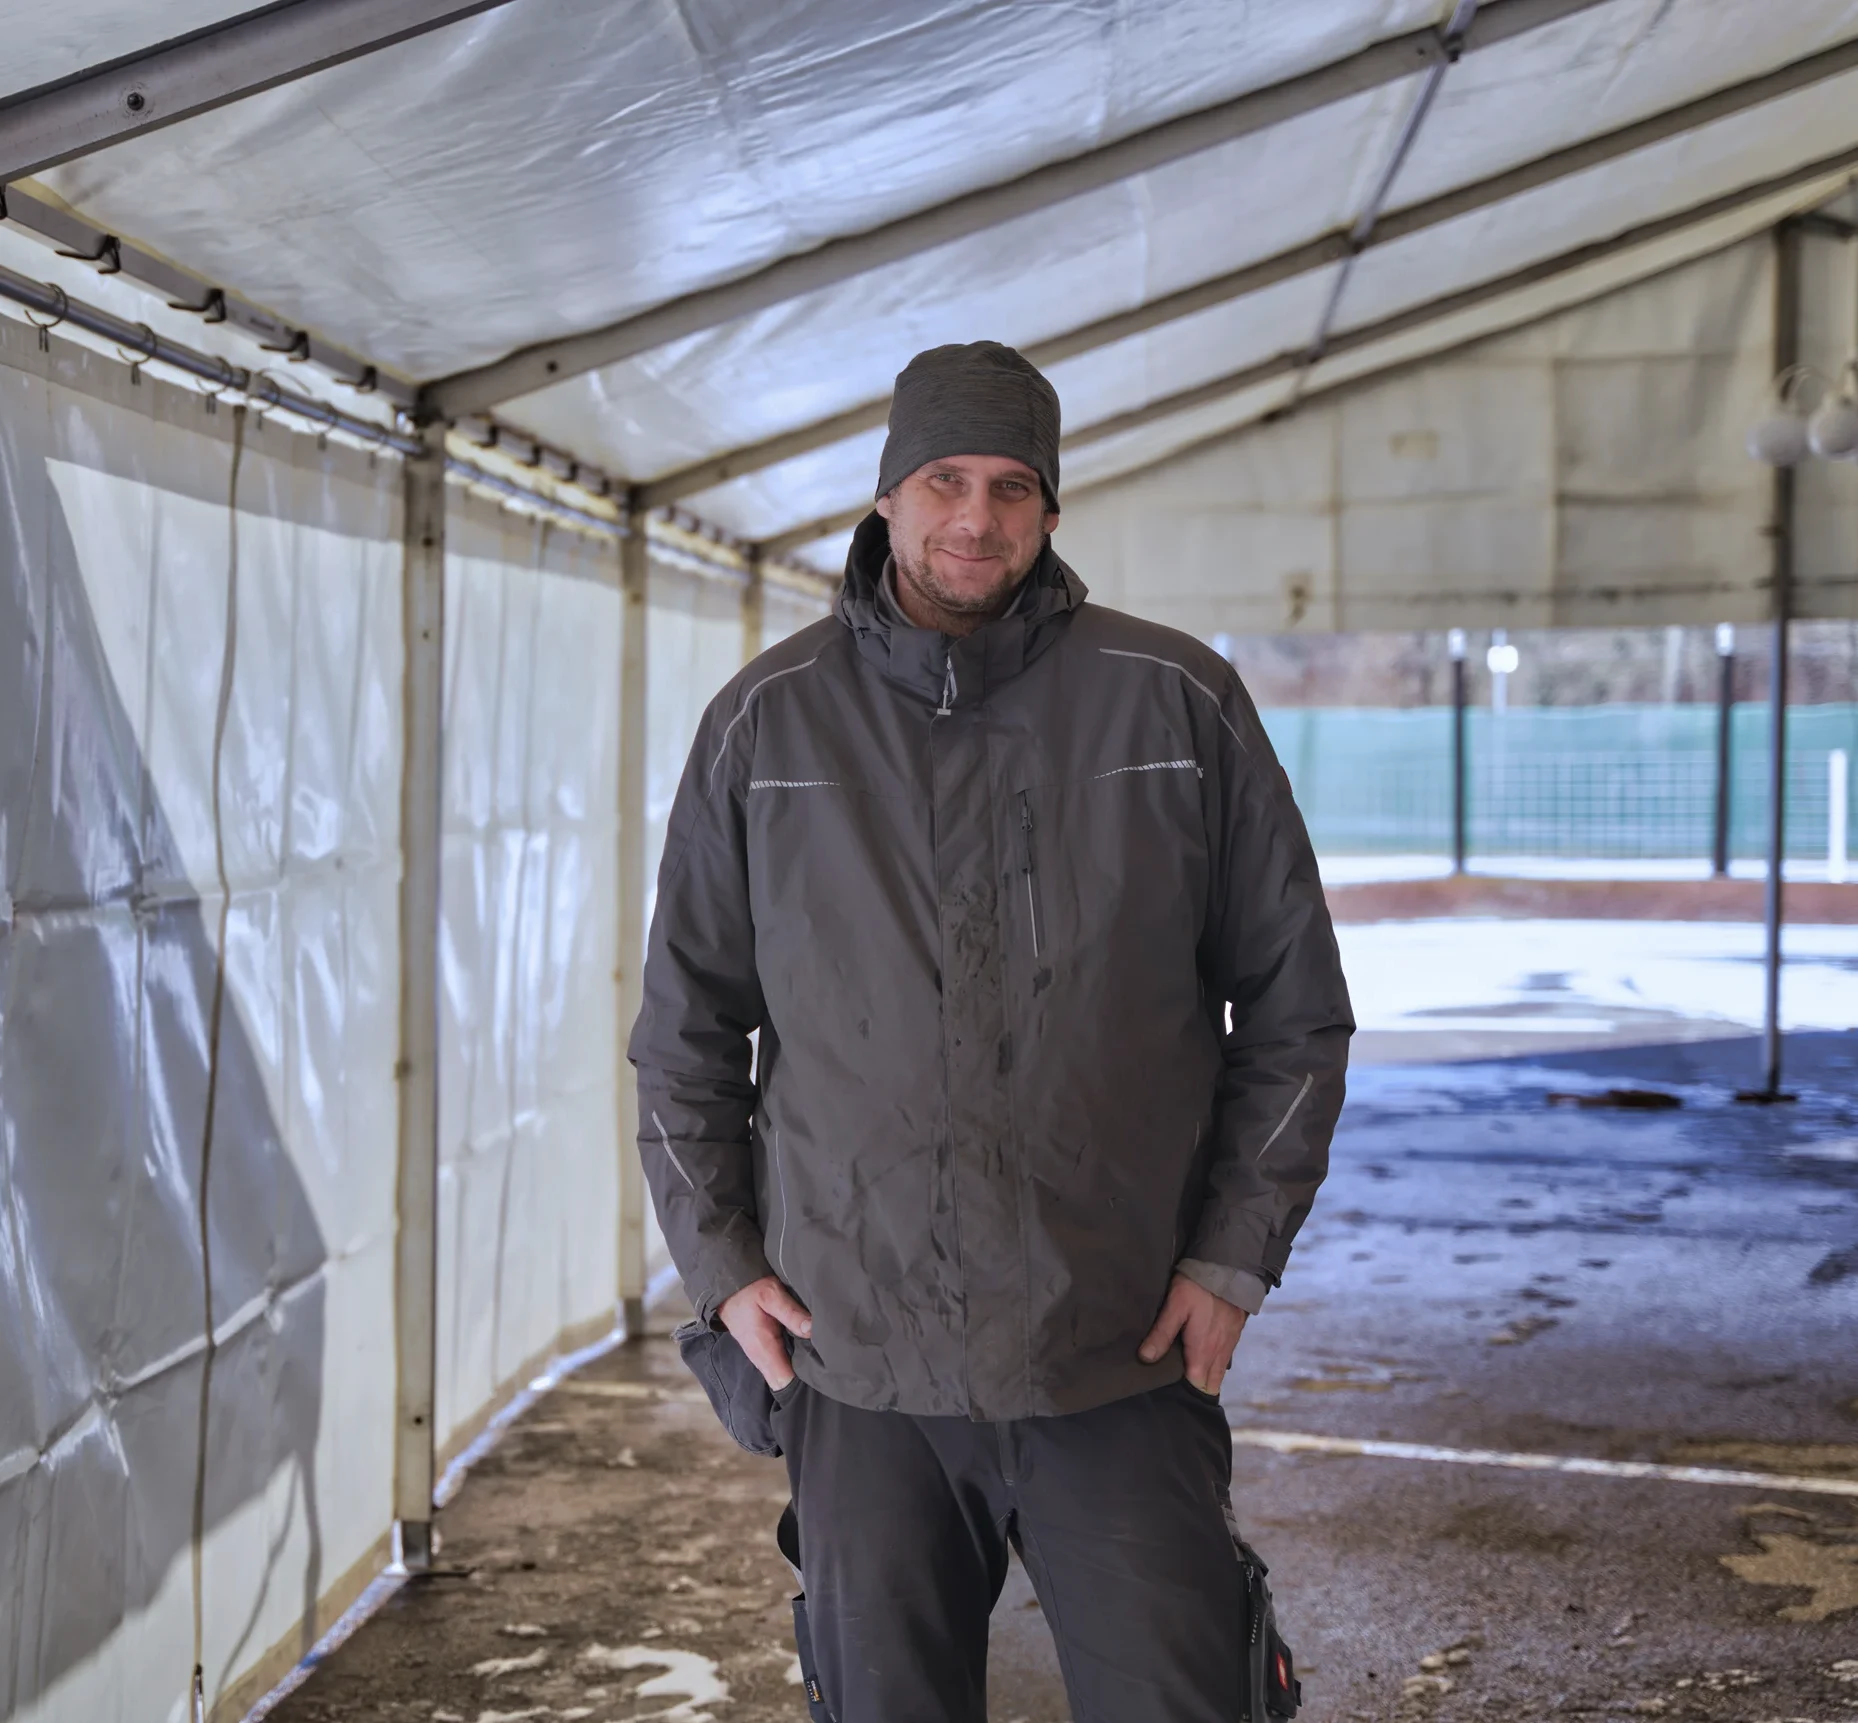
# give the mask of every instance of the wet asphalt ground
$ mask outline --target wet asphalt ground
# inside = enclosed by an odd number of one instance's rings
[[[1658,1040],[1647,1023],[1595,1051],[1542,1035],[1480,1038],[1497,1056],[1437,1063],[1424,1041],[1366,1041],[1355,1073],[1330,1179],[1286,1285],[1247,1333],[1228,1387],[1240,1521],[1268,1561],[1313,1722],[1658,1717],[1744,1723],[1858,1723],[1858,1033],[1790,1037],[1791,1105],[1738,1106],[1757,1056],[1749,1038]],[[785,1490],[780,1466],[731,1449],[662,1339],[618,1348],[542,1399],[475,1470],[442,1517],[441,1575],[408,1585],[273,1714],[284,1723],[412,1718],[469,1723],[548,1718],[746,1723],[804,1718],[787,1631],[788,1576],[769,1539]],[[996,1611],[991,1714],[997,1723],[1055,1723],[1070,1716],[1037,1603],[1017,1567]],[[1289,1434],[1762,1473],[1770,1482],[1729,1486],[1422,1459],[1278,1452],[1254,1444]],[[1683,1102],[1670,1111],[1622,1111],[1549,1100],[1618,1087],[1658,1090]],[[1800,1480],[1850,1481],[1855,1494],[1811,1493]]]

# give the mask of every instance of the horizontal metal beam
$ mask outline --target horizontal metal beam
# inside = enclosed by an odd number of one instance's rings
[[[855,507],[845,509],[761,541],[755,547],[757,555],[766,559],[781,558],[808,544],[856,526],[871,510],[874,504],[867,502]]]
[[[94,225],[53,200],[20,186],[0,187],[0,219],[68,257],[91,264],[99,274],[119,275],[162,296],[171,309],[189,311],[206,321],[233,326],[285,360],[313,365],[336,381],[410,412],[417,402],[417,389],[410,380],[379,369],[356,353],[307,330],[294,327],[272,313]]]
[[[263,411],[280,410],[314,425],[403,456],[414,456],[426,446],[418,434],[352,414],[278,382],[269,372],[240,367],[75,298],[59,287],[0,268],[0,300],[20,306],[46,331],[69,325],[112,343],[125,363],[156,363],[212,386],[207,393],[240,395]],[[623,539],[629,530],[624,522],[576,504],[548,490],[448,453],[443,465],[450,480],[586,532]],[[648,523],[654,554],[721,578],[738,577],[748,545],[679,510],[655,511]],[[525,443],[532,458],[522,463],[602,497],[626,494],[626,485],[582,466],[546,447],[511,431],[506,441]],[[774,584],[819,597],[830,589],[832,582],[815,570],[774,553],[762,552],[762,574]],[[482,427],[486,450],[497,448],[502,427],[489,422]]]
[[[138,51],[35,88],[0,98],[0,185],[504,5],[509,0],[282,0],[273,4]]]
[[[114,343],[128,361],[158,363],[214,386],[211,392],[237,393],[261,408],[281,410],[315,424],[406,455],[418,454],[422,446],[419,439],[383,424],[350,414],[279,382],[267,372],[251,370],[162,336],[145,324],[133,322],[70,297],[61,288],[0,268],[0,298],[23,307],[44,330],[68,324]]]
[[[1283,421],[1319,404],[1330,404],[1404,376],[1413,375],[1498,337],[1537,326],[1553,316],[1593,304],[1620,289],[1609,285],[1567,301],[1548,311],[1531,310],[1458,340],[1329,381],[1316,376],[1295,396],[1245,419],[1204,434],[1196,434],[1158,454],[1144,456],[1140,462],[1068,487],[1065,494],[1069,500],[1120,484],[1246,434],[1264,425]],[[1746,241],[1742,236],[1635,278],[1630,285],[1638,286]]]
[[[1858,69],[1858,38],[1756,77],[1435,197],[1381,214],[1370,231],[1358,237],[1342,228],[1249,265],[1024,348],[1036,365],[1050,366],[1346,260],[1350,256],[1409,237]],[[886,396],[792,431],[693,464],[638,487],[650,506],[661,506],[884,425],[890,400]]]
[[[1698,226],[1858,165],[1857,146],[1536,262],[1506,274],[1433,299],[1374,322],[1339,331],[1331,336],[1322,358],[1331,359],[1388,340],[1562,276],[1622,252]],[[1210,404],[1311,366],[1308,351],[1299,347],[1085,427],[1062,441],[1065,449],[1101,442]]]
[[[1425,302],[1378,321],[1339,332],[1331,337],[1323,358],[1331,360],[1414,331],[1570,273],[1617,254],[1687,230],[1843,171],[1858,170],[1858,145],[1674,213],[1555,255],[1507,274]],[[1081,429],[1062,439],[1065,452],[1101,442],[1211,404],[1310,367],[1308,350],[1298,347]],[[1065,490],[1068,498],[1118,482],[1178,456],[1186,449],[1221,440],[1271,417],[1277,410],[1192,440],[1160,456],[1145,455],[1130,467]],[[869,512],[867,505],[808,522],[765,542],[791,550],[841,531]],[[1347,381],[1351,387],[1390,372],[1438,358],[1433,354],[1400,361]],[[1310,397],[1330,391],[1312,388]]]
[[[1598,260],[1706,223],[1832,175],[1858,170],[1858,146],[1686,209],[1563,254],[1490,281],[1346,332],[1328,345],[1327,360],[1412,331],[1584,267]],[[1284,353],[1271,361],[1155,403],[1079,432],[1079,441],[1097,441],[1130,430],[1137,415],[1147,424],[1232,395],[1298,369],[1302,353]],[[1573,307],[1559,307],[1549,312],[1531,312],[1505,329],[1486,329],[1444,348],[1400,359],[1306,390],[1297,407],[1405,374],[1514,329],[1532,326]],[[1068,497],[1105,489],[1288,414],[1288,407],[1272,407],[1266,412],[1176,444],[1161,454],[1147,454],[1131,465],[1065,490]],[[1634,282],[1608,286],[1572,303],[1582,306]]]
[[[1604,3],[1608,0],[1489,0],[1461,46],[1432,27],[1388,39],[1320,68],[904,217],[775,262],[747,276],[687,295],[598,329],[546,341],[432,384],[427,394],[433,412],[449,419],[473,413],[721,325],[1255,133],[1351,97],[1409,77],[1458,53],[1484,48]]]
[[[1858,239],[1858,224],[1824,211],[1810,213],[1800,218],[1797,224],[1802,232],[1842,240]]]
[[[209,392],[240,395],[263,410],[276,410],[401,455],[410,455],[424,445],[404,427],[354,415],[280,382],[269,371],[248,369],[156,333],[149,325],[127,320],[70,296],[62,288],[0,268],[0,299],[20,306],[47,330],[69,325],[113,343],[125,363],[157,363],[211,385]],[[624,523],[573,502],[542,486],[448,453],[444,468],[449,479],[587,532],[624,538]],[[738,575],[747,544],[679,509],[652,513],[654,553],[725,578]],[[494,420],[473,426],[479,446],[603,500],[627,496],[628,486]],[[762,571],[775,583],[818,596],[831,582],[808,566],[769,555]],[[355,356],[308,340],[289,356],[326,368],[338,381],[354,382],[346,373],[357,367],[372,375],[373,367]],[[253,330],[286,327],[274,315],[226,296],[224,322]],[[377,398],[392,404],[397,397],[384,381]],[[16,186],[3,195],[17,209],[21,195]],[[250,321],[233,314],[234,304],[245,305]],[[123,275],[130,275],[126,248]],[[196,304],[175,309],[208,310]]]

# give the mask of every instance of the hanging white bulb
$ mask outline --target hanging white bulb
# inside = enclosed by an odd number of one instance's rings
[[[1808,452],[1809,434],[1807,422],[1792,410],[1782,408],[1760,419],[1749,432],[1747,446],[1748,454],[1756,460],[1775,467],[1790,467],[1801,461]]]
[[[1808,419],[1797,398],[1798,386],[1816,378],[1803,367],[1795,366],[1782,373],[1773,384],[1773,408],[1750,429],[1746,446],[1751,458],[1775,467],[1790,467],[1805,459],[1810,447]]]
[[[1858,400],[1853,397],[1858,388],[1858,359],[1853,359],[1845,367],[1844,386],[1838,393],[1829,393],[1808,423],[1808,441],[1813,453],[1823,458],[1836,459],[1858,454]]]

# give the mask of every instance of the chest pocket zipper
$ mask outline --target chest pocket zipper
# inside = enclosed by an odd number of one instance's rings
[[[1028,792],[1020,792],[1022,867],[1025,880],[1034,959],[1043,955],[1039,917],[1033,816]]]

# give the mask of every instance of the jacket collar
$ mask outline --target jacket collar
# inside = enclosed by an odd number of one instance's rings
[[[1083,581],[1055,554],[1048,539],[1009,612],[960,640],[937,631],[917,628],[902,620],[880,591],[889,554],[888,524],[873,510],[855,530],[838,604],[839,619],[851,630],[860,653],[890,682],[947,711],[978,705],[989,689],[1014,677],[1056,642],[1087,595]]]

